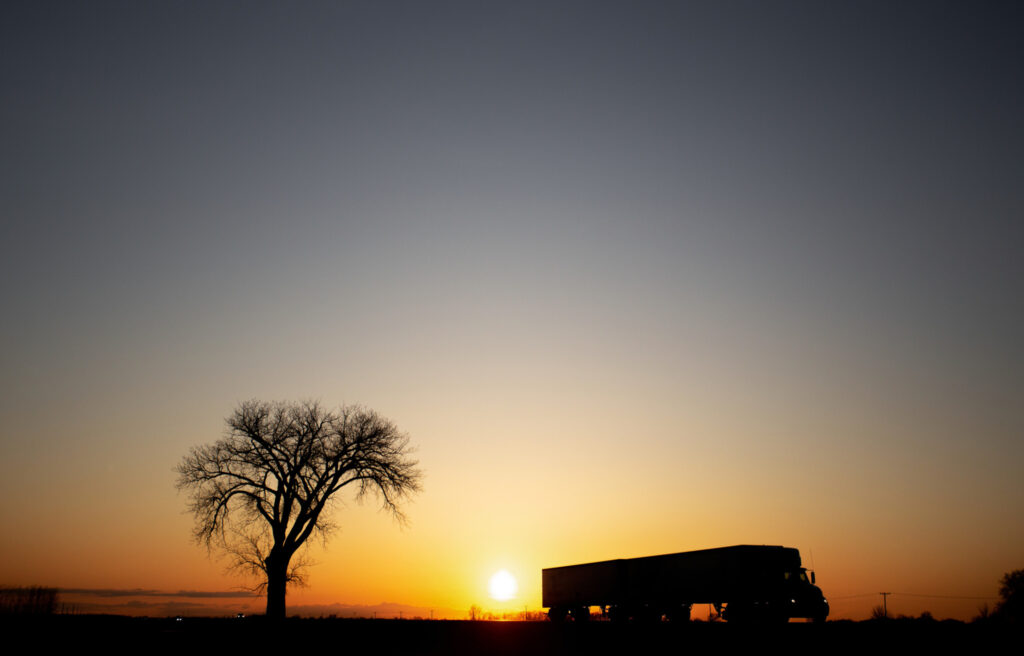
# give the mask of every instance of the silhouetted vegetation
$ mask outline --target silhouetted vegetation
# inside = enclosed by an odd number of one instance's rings
[[[38,586],[30,586],[28,587],[0,587],[0,614],[7,615],[49,615],[54,613],[57,605],[57,589]]]
[[[471,621],[505,621],[548,622],[548,612],[541,610],[536,610],[532,611],[524,610],[498,612],[484,611],[479,605],[472,605],[468,610],[466,618]]]
[[[196,517],[195,537],[200,542],[223,549],[233,558],[232,567],[262,579],[256,589],[267,591],[267,617],[284,618],[287,583],[303,583],[302,567],[308,563],[295,554],[312,535],[326,539],[333,528],[328,515],[335,495],[350,484],[360,498],[372,493],[382,499],[382,506],[400,520],[404,519],[398,502],[420,489],[420,471],[410,456],[409,438],[376,412],[356,407],[343,407],[336,411],[326,411],[317,403],[272,403],[248,400],[227,419],[228,435],[214,444],[193,448],[177,467],[179,488],[191,491],[190,509]]]
[[[997,605],[993,613],[994,617],[1001,621],[1017,623],[1024,623],[1024,570],[1015,570],[1004,575],[1000,583],[1000,588],[999,592],[1001,600]]]
[[[45,636],[47,649],[136,649],[157,643],[161,649],[173,652],[310,650],[317,649],[384,656],[413,654],[454,656],[464,654],[553,656],[565,654],[635,654],[639,656],[676,653],[784,651],[788,654],[863,653],[882,651],[985,653],[1003,648],[1014,630],[995,624],[969,624],[953,621],[923,621],[917,617],[883,622],[841,620],[824,623],[793,623],[774,625],[737,625],[726,622],[663,622],[618,624],[608,621],[557,624],[544,621],[492,621],[294,618],[271,622],[261,616],[238,618],[137,618],[113,616],[55,614],[35,621],[9,615],[1,625],[14,645]]]

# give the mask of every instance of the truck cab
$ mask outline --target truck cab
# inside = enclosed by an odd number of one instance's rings
[[[814,584],[814,575],[802,567],[790,567],[781,572],[766,571],[758,584],[749,587],[744,593],[738,594],[723,604],[716,604],[716,608],[728,622],[784,622],[792,618],[807,618],[817,622],[824,621],[829,613],[828,603],[820,588]]]

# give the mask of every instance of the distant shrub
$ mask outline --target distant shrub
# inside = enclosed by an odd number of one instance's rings
[[[1001,621],[1017,623],[1024,623],[1024,570],[1015,570],[1004,575],[1000,583],[1001,584],[999,592],[1001,599],[992,614]]]
[[[57,603],[57,589],[38,586],[22,587],[12,587],[2,586],[0,590],[0,615],[48,615],[54,613]]]

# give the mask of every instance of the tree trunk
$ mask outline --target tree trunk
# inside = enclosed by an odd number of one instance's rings
[[[274,550],[265,561],[267,577],[267,600],[266,615],[268,619],[284,619],[286,612],[286,594],[288,558],[284,553]]]

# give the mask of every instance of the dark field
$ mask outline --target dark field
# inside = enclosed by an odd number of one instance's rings
[[[0,621],[9,643],[13,636],[25,636],[34,649],[97,647],[116,650],[154,650],[190,654],[246,650],[250,653],[302,653],[313,649],[320,653],[359,654],[641,654],[696,653],[710,650],[730,652],[835,653],[892,653],[896,651],[938,648],[985,653],[1020,636],[1007,627],[946,622],[830,622],[820,625],[796,623],[771,627],[733,626],[723,623],[618,625],[602,622],[556,625],[545,622],[498,622],[328,619],[290,619],[276,625],[259,618],[231,619],[210,618],[156,619],[103,616],[58,616],[25,620],[7,616]]]

